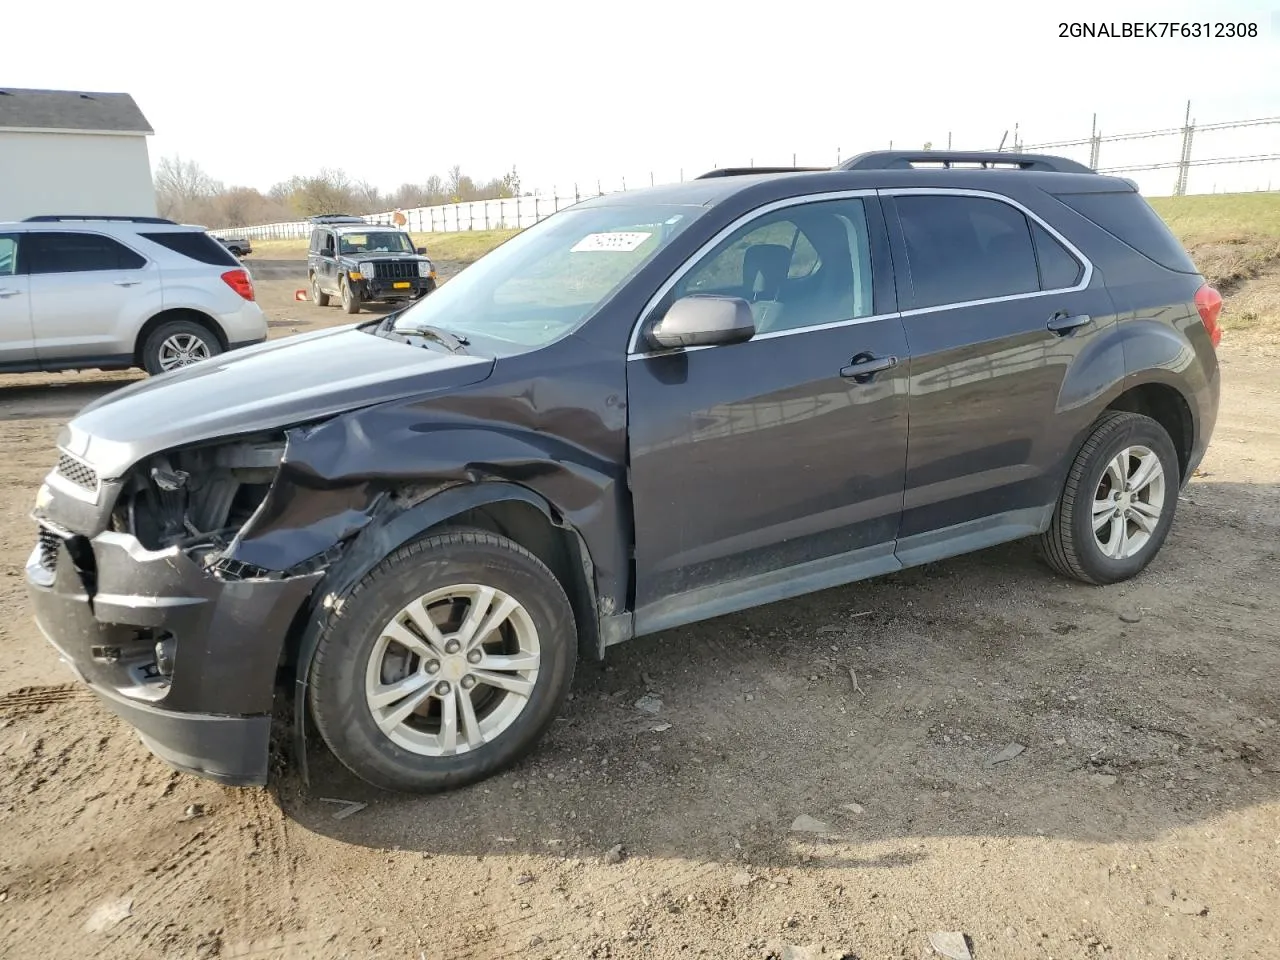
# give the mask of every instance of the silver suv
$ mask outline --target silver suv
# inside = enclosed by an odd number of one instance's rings
[[[267,338],[266,318],[256,302],[252,278],[231,253],[201,228],[152,217],[40,216],[18,222],[0,223],[0,372],[141,368],[152,374],[163,373]]]

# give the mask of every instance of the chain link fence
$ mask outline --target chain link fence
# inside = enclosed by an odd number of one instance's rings
[[[1182,126],[1118,134],[1103,134],[1095,116],[1089,135],[1078,139],[1032,144],[1023,143],[1015,125],[1011,144],[1003,141],[989,151],[1050,152],[1082,162],[1099,172],[1135,179],[1146,194],[1155,195],[1220,192],[1217,172],[1232,174],[1221,178],[1223,191],[1280,189],[1280,116],[1201,124],[1196,123],[1188,102]],[[575,184],[571,192],[552,189],[550,193],[389,211],[363,217],[371,224],[393,224],[401,213],[408,230],[423,233],[525,228],[585,198],[628,189],[625,178],[614,188],[597,181],[593,189]],[[243,227],[222,227],[214,232],[257,240],[307,238],[310,234],[312,223],[302,220]],[[645,185],[676,180],[657,180],[651,172]],[[925,149],[941,149],[941,144],[927,143]],[[947,135],[947,149],[951,148],[951,134]]]

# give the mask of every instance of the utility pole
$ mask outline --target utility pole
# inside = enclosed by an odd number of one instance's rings
[[[1182,131],[1183,137],[1181,155],[1174,192],[1174,196],[1184,196],[1186,192],[1192,149],[1192,145],[1195,127],[1191,117],[1191,101],[1188,99],[1184,126]]]
[[[1097,116],[1095,112],[1093,116],[1091,137],[1090,140],[1090,159],[1089,164],[1090,168],[1095,170],[1098,168],[1101,140],[1101,135],[1097,125]]]

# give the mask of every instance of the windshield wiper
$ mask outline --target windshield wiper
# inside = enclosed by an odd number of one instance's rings
[[[464,336],[459,336],[441,328],[425,324],[413,324],[402,326],[397,322],[393,321],[392,328],[396,333],[420,336],[442,344],[453,353],[466,353],[465,347],[471,342]]]

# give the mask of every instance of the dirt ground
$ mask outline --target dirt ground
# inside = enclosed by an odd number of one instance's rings
[[[570,705],[536,755],[507,775],[452,795],[415,799],[376,793],[316,749],[309,790],[288,770],[268,789],[228,789],[172,772],[74,683],[36,633],[26,605],[21,571],[35,535],[27,513],[61,423],[83,402],[128,378],[114,374],[0,379],[0,879],[0,958],[202,958],[779,957],[922,958],[932,931],[963,931],[975,958],[1277,958],[1280,954],[1280,432],[1280,350],[1244,333],[1223,342],[1224,403],[1209,455],[1182,501],[1168,545],[1140,579],[1114,588],[1092,589],[1051,576],[1024,542],[640,640],[616,649],[605,666],[582,665]],[[254,266],[277,335],[346,318],[291,299],[299,282],[287,268]],[[657,716],[634,708],[646,692],[663,701]],[[989,763],[1012,743],[1026,748],[1006,762]]]

